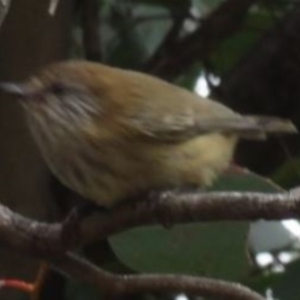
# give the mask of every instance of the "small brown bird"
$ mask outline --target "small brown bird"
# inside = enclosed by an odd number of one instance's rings
[[[246,138],[263,139],[265,134],[296,133],[296,128],[287,120],[272,117],[242,116],[223,105],[210,99],[205,99],[189,91],[154,77],[137,72],[110,67],[102,64],[82,61],[70,61],[52,65],[42,70],[23,84],[6,83],[1,85],[4,90],[19,95],[34,137],[52,171],[63,183],[83,196],[102,206],[111,207],[118,202],[139,192],[164,188],[196,186],[201,187],[211,184],[218,174],[227,167],[232,157],[238,138]]]

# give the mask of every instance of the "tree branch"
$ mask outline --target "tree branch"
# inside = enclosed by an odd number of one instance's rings
[[[223,299],[237,299],[262,300],[263,298],[247,288],[235,283],[212,279],[188,276],[166,275],[114,275],[99,268],[85,260],[67,251],[74,245],[67,242],[63,235],[64,229],[62,224],[48,224],[31,220],[11,211],[6,207],[0,204],[0,243],[4,247],[46,260],[59,269],[76,279],[93,285],[105,293],[121,295],[125,294],[163,292],[174,293],[183,292],[187,294],[204,296]],[[106,214],[99,215],[91,222],[85,221],[79,226],[75,228],[77,240],[75,244],[81,245],[92,239],[104,238],[113,233],[119,232],[134,226],[157,223],[166,220],[170,223],[181,223],[194,221],[243,220],[255,220],[259,219],[274,220],[300,217],[300,195],[299,188],[289,192],[275,193],[230,192],[180,193],[173,191],[160,193],[144,201],[127,203]]]
[[[101,269],[96,267],[87,261],[73,254],[69,253],[63,255],[60,259],[52,261],[55,266],[71,275],[74,278],[93,285],[102,291],[110,295],[117,295],[147,293],[184,293],[188,295],[200,295],[206,297],[227,300],[263,300],[264,298],[255,292],[246,287],[239,284],[213,279],[199,277],[179,275],[114,275]]]
[[[97,238],[101,239],[121,231],[137,226],[161,223],[175,224],[180,223],[211,221],[252,221],[261,219],[270,220],[278,220],[294,218],[299,218],[300,214],[300,194],[294,192],[272,193],[238,192],[219,192],[197,193],[181,193],[169,191],[171,192],[159,193],[155,199],[126,204],[117,208],[110,213],[95,216],[91,222],[84,222],[78,231],[79,240],[88,242]]]
[[[294,218],[300,218],[300,192],[297,191],[277,193],[243,192],[218,192],[196,193],[180,193],[173,191],[159,193],[154,197],[149,198],[144,201],[137,201],[124,204],[107,213],[96,213],[82,222],[79,226],[75,228],[78,232],[74,233],[76,243],[72,238],[72,246],[78,246],[92,241],[96,239],[103,239],[111,235],[133,227],[167,222],[171,224],[180,223],[211,221],[252,221],[261,219],[270,220],[278,220]],[[0,241],[24,251],[34,253],[35,245],[40,251],[44,248],[47,253],[49,249],[60,251],[71,247],[63,236],[63,223],[49,224],[31,220],[13,212],[6,207],[0,204]],[[29,244],[34,240],[33,245]]]
[[[214,298],[244,300],[263,300],[262,296],[239,284],[213,279],[189,276],[165,275],[115,275],[101,269],[80,257],[69,252],[66,252],[64,243],[62,239],[62,227],[58,224],[46,224],[33,221],[13,212],[4,206],[0,204],[0,241],[2,245],[15,251],[17,251],[46,260],[55,267],[76,279],[94,286],[104,293],[117,296],[127,294],[163,292],[172,293],[185,293],[191,295],[200,295]],[[165,194],[163,198],[167,198]]]
[[[168,53],[163,53],[163,55],[157,55],[155,59],[150,60],[145,69],[147,71],[164,78],[170,79],[174,78],[180,74],[192,63],[196,60],[201,60],[207,57],[211,52],[220,42],[234,33],[239,29],[250,6],[257,1],[253,0],[228,0],[223,3],[205,19],[200,23],[200,27],[194,32],[175,44]]]

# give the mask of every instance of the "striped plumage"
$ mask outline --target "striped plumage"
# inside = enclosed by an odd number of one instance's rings
[[[33,134],[50,168],[64,184],[100,205],[112,206],[117,202],[138,192],[150,189],[208,185],[229,163],[239,136],[260,137],[267,131],[272,131],[266,119],[251,118],[245,119],[225,106],[211,100],[204,99],[188,91],[145,74],[113,68],[100,64],[76,61],[70,61],[53,65],[39,72],[22,86],[23,94],[22,102]],[[287,128],[281,128],[283,132],[295,130],[289,122],[281,121]],[[202,134],[189,130],[199,124],[204,128]]]

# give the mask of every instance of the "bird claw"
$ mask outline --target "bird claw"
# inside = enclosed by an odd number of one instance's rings
[[[89,216],[96,211],[101,210],[102,210],[102,208],[92,203],[88,202],[77,205],[71,209],[70,213],[69,213],[64,221],[63,221],[61,238],[63,242],[66,246],[76,245],[77,242],[79,238],[80,227],[80,223]]]

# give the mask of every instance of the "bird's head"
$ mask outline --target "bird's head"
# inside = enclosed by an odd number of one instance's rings
[[[1,83],[0,87],[4,92],[15,95],[30,116],[40,121],[45,118],[52,122],[64,122],[79,123],[89,118],[93,115],[101,116],[101,102],[96,92],[96,88],[93,84],[93,78],[95,70],[88,64],[80,61],[76,62],[69,62],[59,63],[51,65],[41,70],[26,81],[18,83]],[[101,81],[97,90],[101,90]]]

